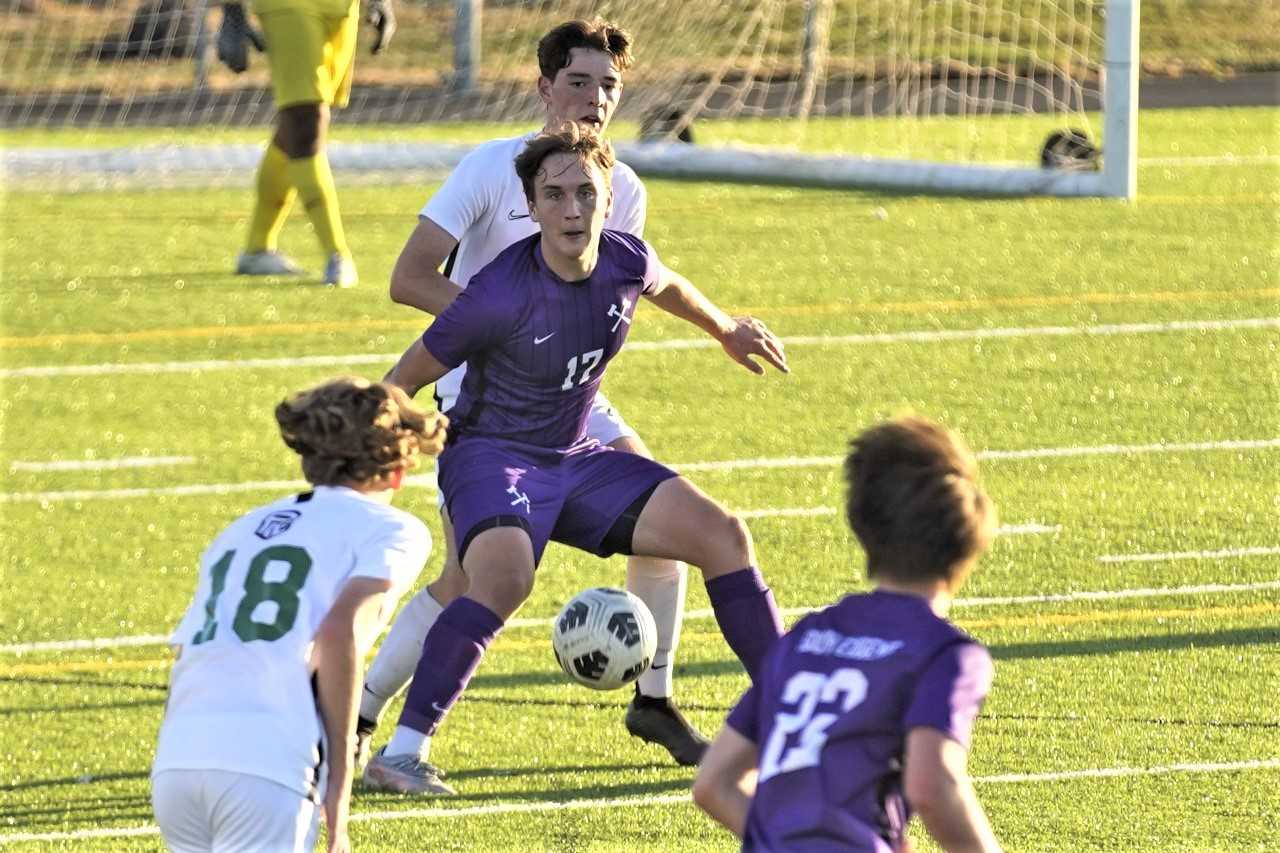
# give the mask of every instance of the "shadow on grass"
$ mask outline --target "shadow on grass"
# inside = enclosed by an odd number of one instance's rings
[[[1189,633],[1154,634],[1131,637],[1108,637],[1084,640],[1047,641],[989,645],[989,649],[996,660],[1044,659],[1154,651],[1167,651],[1280,644],[1280,627],[1258,627]],[[495,689],[564,685],[568,678],[556,669],[500,674],[478,674],[471,682],[472,688]],[[708,677],[746,674],[738,660],[718,660],[677,664],[677,681],[680,675]],[[551,700],[536,700],[548,704],[568,704]],[[526,699],[512,701],[518,703],[532,702]]]
[[[54,686],[91,687],[101,687],[113,689],[118,689],[122,688],[157,691],[163,692],[167,690],[167,673],[165,681],[157,682],[135,682],[105,679],[89,676],[81,678],[40,676],[36,675],[10,676],[0,677],[0,683],[29,684],[38,684]]]
[[[356,801],[363,804],[378,805],[401,803],[417,807],[439,807],[443,810],[455,806],[488,805],[498,801],[505,803],[560,803],[578,799],[595,800],[622,798],[636,798],[688,792],[692,778],[693,769],[688,769],[685,777],[654,782],[609,784],[593,783],[574,786],[560,785],[545,790],[491,790],[477,794],[466,794],[465,782],[470,780],[564,773],[575,774],[622,769],[636,769],[647,765],[597,765],[593,766],[508,768],[480,768],[449,774],[447,781],[461,783],[463,788],[455,797],[426,799],[355,789]]]
[[[1179,726],[1203,728],[1266,729],[1280,729],[1280,722],[1261,720],[1195,720],[1175,718],[1110,716],[1100,717],[1060,715],[1012,714],[1003,713],[995,715],[979,714],[981,718],[991,723],[1008,722],[1039,722],[1072,723],[1095,726],[1101,721],[1108,724],[1128,723],[1158,726]]]
[[[14,707],[0,708],[0,717],[13,716],[27,714],[73,714],[109,710],[119,710],[152,707],[163,707],[165,703],[165,698],[90,704],[77,703],[68,705],[56,706]]]
[[[86,786],[99,783],[130,780],[145,779],[150,778],[150,769],[137,771],[126,771],[96,774],[91,774],[43,779],[31,780],[0,785],[0,792],[8,792],[64,785],[69,785],[87,789]],[[96,801],[104,801],[110,798],[102,797],[92,797]]]

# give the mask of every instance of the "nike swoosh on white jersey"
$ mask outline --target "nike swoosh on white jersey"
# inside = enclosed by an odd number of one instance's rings
[[[532,340],[536,346],[544,342],[554,336],[555,332],[553,332],[541,337],[536,337]]]

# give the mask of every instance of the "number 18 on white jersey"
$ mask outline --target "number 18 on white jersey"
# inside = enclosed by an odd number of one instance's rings
[[[291,496],[246,514],[221,533],[202,557],[196,596],[170,640],[182,649],[172,673],[169,697],[153,771],[216,769],[268,778],[314,799],[323,785],[323,731],[313,692],[310,650],[316,632],[347,580],[362,576],[392,581],[384,617],[415,580],[429,555],[432,539],[419,519],[351,489],[319,486],[314,492]]]

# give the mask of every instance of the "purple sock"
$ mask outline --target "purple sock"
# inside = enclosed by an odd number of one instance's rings
[[[782,620],[772,594],[757,567],[750,566],[709,580],[705,584],[717,622],[728,644],[738,657],[753,680],[762,661],[776,638],[783,633]]]
[[[465,596],[457,599],[445,608],[426,636],[420,658],[398,724],[432,736],[445,715],[461,695],[479,664],[485,650],[503,627],[503,622],[492,610]]]

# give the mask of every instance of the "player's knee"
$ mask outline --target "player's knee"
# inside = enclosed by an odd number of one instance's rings
[[[754,563],[754,548],[749,528],[741,518],[721,508],[717,508],[716,517],[705,526],[705,539],[709,552],[700,565],[705,575],[712,576],[739,569]]]

